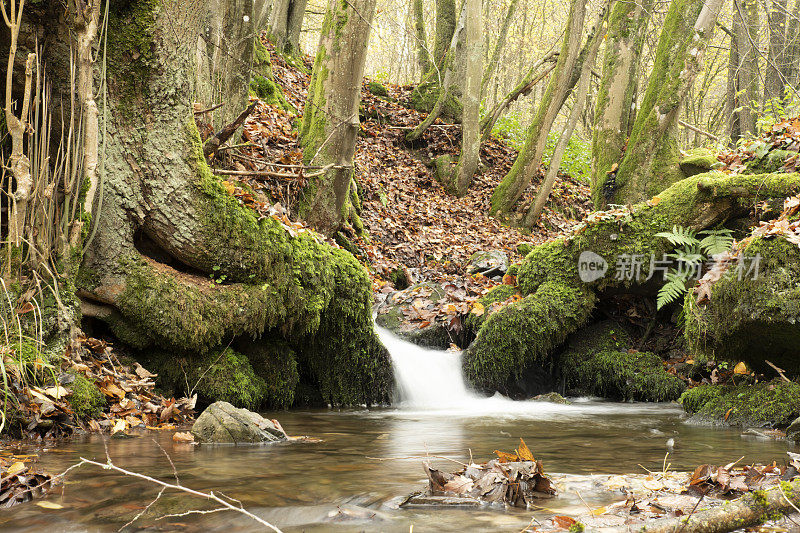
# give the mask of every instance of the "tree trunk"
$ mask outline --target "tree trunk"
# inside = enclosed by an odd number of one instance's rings
[[[287,363],[320,393],[320,399],[333,404],[368,403],[385,400],[391,376],[386,353],[372,331],[370,281],[364,270],[350,254],[318,242],[310,233],[296,234],[271,217],[263,218],[239,203],[206,164],[191,102],[201,94],[214,94],[219,80],[234,79],[230,72],[251,61],[253,30],[248,21],[252,11],[237,10],[238,2],[217,0],[200,5],[193,0],[177,0],[164,4],[147,0],[110,5],[108,37],[108,120],[106,124],[106,182],[97,195],[103,206],[97,221],[97,234],[85,253],[76,283],[87,312],[106,323],[117,339],[143,354],[154,354],[166,368],[178,357],[200,364],[202,358],[235,345],[256,349],[278,341],[291,344]],[[242,358],[283,396],[270,405],[290,406],[297,381],[287,378],[272,359]],[[216,30],[239,28],[225,36],[230,43],[247,42],[247,46],[231,46],[227,62],[215,62],[214,47],[204,41],[210,20],[219,25]],[[230,100],[228,105],[237,116],[246,105]],[[230,94],[239,94],[241,87],[227,89]],[[218,19],[221,12],[234,20]]]
[[[564,38],[557,63],[532,123],[529,127],[525,144],[512,168],[494,192],[492,198],[491,214],[507,218],[512,212],[517,202],[539,171],[547,139],[548,134],[565,99],[574,84],[571,78],[580,53],[582,32],[586,10],[586,0],[573,0],[571,6]]]
[[[768,14],[769,44],[768,59],[766,69],[764,95],[767,106],[782,102],[785,95],[785,80],[787,41],[787,14],[788,0],[772,0],[770,10]]]
[[[607,5],[602,10],[595,25],[592,38],[588,45],[588,52],[580,71],[577,91],[575,93],[574,104],[566,123],[559,137],[549,164],[546,175],[539,189],[533,205],[525,216],[523,226],[529,229],[533,227],[540,217],[554,185],[562,158],[579,119],[585,107],[590,85],[591,73],[602,39],[605,35],[602,27],[605,22],[605,17],[609,6]],[[609,0],[610,4],[614,0]]]
[[[614,187],[608,187],[608,197],[618,204],[634,203],[657,194],[673,183],[684,178],[678,166],[679,152],[676,139],[677,121],[682,104],[701,67],[704,49],[712,34],[723,0],[673,0],[668,11],[660,37],[652,73],[623,158],[616,175]]]
[[[423,5],[423,0],[412,0],[417,55],[417,59],[421,74],[423,76],[430,71],[432,67],[431,56],[428,48],[425,27]]]
[[[436,0],[436,13],[435,38],[433,55],[434,69],[441,69],[441,65],[449,49],[452,38],[456,30],[457,18],[455,0]],[[441,83],[441,73],[435,78]]]
[[[299,42],[300,34],[308,0],[275,0],[270,16],[269,31],[270,38],[278,51],[292,55],[299,53]]]
[[[733,147],[741,136],[741,130],[739,122],[739,113],[735,111],[737,107],[738,97],[738,70],[739,60],[737,38],[739,24],[737,17],[733,17],[732,30],[730,34],[730,46],[728,66],[728,74],[726,92],[725,109],[724,114],[726,117],[726,134],[730,141],[730,146]]]
[[[734,112],[738,115],[738,119],[741,135],[756,134],[756,121],[758,113],[759,89],[758,51],[757,46],[759,23],[758,5],[757,0],[734,0],[733,4],[734,8],[733,15],[736,22],[737,57],[738,59],[736,76],[737,80],[737,104]]]
[[[480,136],[480,114],[482,61],[483,25],[482,0],[465,0],[465,11],[466,69],[465,86],[462,98],[463,110],[461,154],[457,165],[451,177],[448,189],[459,197],[465,195],[471,183],[479,163],[481,141]]]
[[[253,0],[253,27],[256,33],[268,28],[271,13],[273,6],[273,0]]]
[[[300,214],[313,226],[321,232],[332,235],[342,227],[349,212],[349,193],[353,170],[353,160],[359,125],[359,106],[362,82],[371,23],[376,7],[376,0],[329,0],[311,80],[301,133],[305,163],[334,166],[310,182],[301,201]]]
[[[787,38],[784,76],[788,84],[796,91],[800,91],[800,0],[796,0],[794,9],[790,16],[787,31]]]
[[[629,128],[635,118],[636,92],[639,70],[640,58],[653,5],[652,0],[646,0],[642,3],[626,2],[617,2],[613,8],[610,18],[601,84],[597,96],[592,143],[592,162],[591,177],[592,197],[595,208],[600,209],[604,206],[606,200],[603,194],[604,186],[614,164],[620,165],[629,133]]]
[[[501,53],[505,45],[509,28],[514,17],[519,0],[512,0],[508,8],[495,45],[493,53],[486,66],[481,84],[482,88],[481,93],[485,94],[486,89],[494,74],[499,63]]]

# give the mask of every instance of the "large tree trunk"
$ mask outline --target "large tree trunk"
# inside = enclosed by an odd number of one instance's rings
[[[412,0],[413,15],[417,54],[417,59],[421,74],[421,76],[425,76],[430,70],[432,66],[431,54],[428,48],[425,27],[423,4],[423,0]]]
[[[466,0],[464,8],[465,14],[466,68],[465,85],[462,98],[463,111],[462,132],[462,142],[460,158],[445,187],[455,195],[461,196],[465,195],[478,168],[481,142],[480,137],[480,106],[482,85],[481,80],[483,51],[482,53],[483,35],[483,28],[482,0]]]
[[[617,2],[612,10],[609,26],[602,78],[597,98],[592,143],[592,162],[591,177],[592,197],[595,208],[602,209],[606,200],[603,194],[603,189],[614,164],[620,165],[629,133],[628,129],[635,116],[635,100],[640,58],[653,5],[652,0],[644,0],[644,2]]]
[[[757,0],[733,0],[733,16],[736,23],[737,59],[737,105],[734,112],[738,115],[738,120],[742,135],[756,134],[756,121],[758,113],[759,91],[758,41],[759,29],[759,14]]]
[[[519,0],[512,0],[508,8],[495,44],[494,50],[485,69],[481,84],[482,88],[482,95],[485,94],[487,87],[495,72],[499,63],[501,54],[506,42],[509,29],[514,17]]]
[[[234,80],[240,65],[249,63],[252,52],[251,4],[219,0],[201,5],[193,0],[178,0],[164,4],[143,0],[136,0],[112,7],[109,16],[109,86],[105,185],[98,193],[97,236],[85,252],[77,283],[85,311],[106,323],[119,340],[144,353],[159,353],[162,364],[179,356],[191,359],[222,351],[229,345],[256,347],[280,340],[291,344],[290,364],[332,404],[373,402],[385,400],[390,373],[385,352],[372,331],[370,282],[364,270],[351,255],[318,242],[311,234],[291,234],[277,219],[261,218],[230,195],[205,162],[191,102],[200,95],[219,94],[219,80]],[[297,383],[274,369],[275,361],[251,359],[250,363],[282,397],[270,400],[272,405],[290,406]],[[217,26],[211,34],[230,30],[224,38],[234,44],[226,61],[215,61],[215,47],[204,41],[210,21]],[[237,115],[246,105],[246,80],[242,86],[224,88],[231,98],[220,115]],[[213,100],[199,102],[207,107]]]
[[[371,24],[376,8],[376,0],[329,0],[311,80],[301,133],[305,161],[309,164],[332,165],[325,173],[311,181],[301,202],[300,213],[309,223],[323,233],[332,234],[341,228],[349,214],[349,193],[353,172],[353,160],[357,135],[359,130],[359,108],[361,89]]]
[[[787,83],[796,91],[800,90],[800,0],[796,0],[794,9],[790,16],[787,31],[787,38],[784,73]]]
[[[673,0],[664,22],[656,53],[655,62],[641,106],[637,116],[629,142],[615,179],[614,187],[608,187],[607,197],[613,199],[613,203],[622,204],[633,203],[655,195],[683,177],[678,166],[679,153],[676,137],[677,121],[683,102],[701,67],[704,49],[712,34],[723,0]]]
[[[574,84],[572,74],[578,60],[581,48],[582,32],[586,10],[586,0],[573,0],[571,6],[564,38],[556,66],[533,120],[529,127],[525,144],[512,168],[494,192],[492,198],[491,214],[507,218],[512,212],[516,203],[530,184],[533,178],[539,171],[543,156],[548,134],[565,99]]]
[[[767,106],[777,104],[784,99],[787,43],[787,14],[788,0],[772,0],[768,16],[769,44],[768,59],[766,67],[764,94]]]
[[[299,40],[308,0],[275,0],[270,14],[269,31],[270,38],[275,45],[276,49],[284,53],[295,54],[299,52]]]
[[[436,13],[435,36],[433,55],[434,68],[441,70],[440,66],[444,59],[449,49],[452,38],[456,30],[457,18],[455,0],[436,0]],[[442,80],[440,77],[434,77],[440,84]]]
[[[741,136],[741,128],[739,122],[739,113],[735,111],[739,100],[737,93],[738,91],[738,70],[739,58],[737,40],[739,21],[734,17],[730,36],[730,41],[727,78],[726,95],[724,113],[726,120],[726,134],[730,141],[730,145],[734,146],[736,142]]]

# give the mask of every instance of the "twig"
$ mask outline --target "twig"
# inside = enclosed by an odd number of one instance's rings
[[[210,158],[219,150],[220,146],[226,142],[245,121],[255,108],[258,102],[254,102],[231,123],[225,126],[205,143],[203,150],[205,157]]]
[[[464,467],[468,467],[469,465],[454,459],[444,456],[430,455],[424,456],[417,456],[395,457],[385,457],[387,458],[372,457],[366,456],[367,459],[382,461],[393,460],[422,459],[432,458],[451,461]],[[474,465],[480,468],[484,468],[483,466],[479,465]]]
[[[297,178],[301,177],[300,174],[275,172],[273,171],[249,171],[227,170],[214,170],[214,173],[222,175],[245,176],[275,177],[278,178]],[[328,165],[319,170],[319,171],[307,174],[303,174],[302,177],[311,178],[320,176],[324,174],[329,170],[335,167],[335,165]]]
[[[225,105],[225,101],[221,103],[213,106],[207,109],[203,110],[194,111],[194,115],[199,115],[214,111],[215,110]]]
[[[117,532],[120,532],[135,522],[145,513],[158,501],[165,491],[167,487],[162,487],[156,497],[143,509],[137,514],[128,522],[119,528]]]
[[[779,368],[771,362],[769,360],[765,360],[765,362],[777,372],[782,379],[786,382],[792,382],[785,375],[784,373],[785,371]]]
[[[583,498],[579,491],[577,490],[575,490],[576,495],[577,495],[583,504],[585,505],[591,515],[593,512],[593,510]]]
[[[718,137],[684,121],[679,119],[678,122],[680,125],[694,132],[705,136],[716,142],[720,141]]]
[[[205,493],[188,488],[178,484],[168,483],[146,475],[124,469],[117,466],[108,458],[106,463],[102,463],[81,457],[79,464],[73,466],[79,466],[83,464],[87,464],[99,467],[105,470],[112,470],[128,476],[138,478],[158,485],[167,489],[171,489],[181,491],[191,495],[215,501],[224,507],[229,510],[238,512],[252,519],[267,528],[277,533],[282,533],[280,529],[243,508],[234,505],[221,498],[212,492]]]

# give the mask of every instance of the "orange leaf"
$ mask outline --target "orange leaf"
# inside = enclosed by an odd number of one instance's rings
[[[528,461],[536,461],[532,453],[521,437],[520,439],[520,445],[517,453],[521,460]]]
[[[748,368],[744,362],[739,362],[734,368],[734,374],[739,375],[745,375],[749,374]]]
[[[553,519],[554,523],[561,528],[568,529],[577,523],[575,519],[565,516],[554,516]]]
[[[516,454],[512,454],[504,452],[497,450],[493,451],[498,457],[500,463],[509,462],[518,462],[519,458]]]

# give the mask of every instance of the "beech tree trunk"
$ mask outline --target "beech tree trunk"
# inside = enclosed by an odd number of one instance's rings
[[[586,0],[572,0],[564,38],[557,63],[531,125],[529,126],[525,144],[512,168],[494,192],[492,198],[491,214],[508,219],[518,201],[540,169],[548,134],[565,99],[574,84],[571,78],[581,50],[582,32],[586,10]]]
[[[432,66],[431,54],[428,48],[425,26],[423,4],[423,0],[411,0],[413,9],[414,25],[417,54],[417,59],[420,71],[422,77],[431,70]]]
[[[295,54],[299,52],[299,40],[308,0],[275,0],[270,13],[269,32],[270,38],[275,45],[276,49],[284,53],[291,54]]]
[[[459,196],[465,195],[471,183],[479,163],[481,141],[480,136],[480,106],[482,85],[481,80],[483,52],[483,23],[482,0],[465,0],[464,8],[466,15],[465,25],[466,57],[466,68],[465,85],[462,97],[463,113],[461,154],[457,165],[452,174],[448,188],[451,192]]]
[[[241,346],[240,360],[277,392],[267,405],[289,407],[300,377],[318,393],[321,401],[333,404],[384,402],[392,384],[387,354],[372,331],[370,281],[365,271],[350,254],[321,243],[308,233],[298,234],[270,217],[263,218],[239,203],[208,166],[193,113],[194,101],[208,108],[223,89],[230,98],[219,112],[218,122],[245,109],[247,101],[247,80],[234,87],[219,87],[222,80],[236,81],[241,64],[248,64],[253,52],[252,1],[229,0],[153,2],[148,0],[111,3],[108,30],[108,88],[105,151],[106,179],[97,194],[96,236],[86,250],[75,282],[85,316],[105,322],[112,333],[136,355],[169,368],[177,358],[194,361]],[[225,34],[227,60],[218,60],[215,35]],[[264,351],[277,342],[291,347],[278,359]],[[49,35],[59,35],[65,25],[62,20],[47,20]],[[55,77],[63,57],[54,49],[48,59]],[[54,81],[54,88],[70,89],[63,79]],[[263,357],[244,356],[251,351],[267,354]]]
[[[361,89],[371,24],[376,8],[376,0],[329,0],[311,80],[301,133],[305,163],[332,167],[322,175],[313,179],[304,193],[300,208],[301,215],[319,231],[331,235],[340,229],[350,215],[349,192],[353,174],[353,160],[359,125],[359,108]]]
[[[800,90],[800,0],[796,0],[795,5],[788,22],[787,31],[787,38],[784,75],[788,84],[796,91]]]
[[[758,113],[758,103],[760,99],[759,88],[759,53],[757,49],[759,30],[759,14],[757,0],[733,0],[733,14],[736,30],[737,51],[736,90],[736,106],[733,111],[738,115],[738,121],[741,135],[756,134],[756,121]]]
[[[712,34],[723,0],[673,0],[668,11],[660,37],[652,73],[623,158],[615,179],[614,187],[608,187],[607,197],[617,204],[634,203],[653,196],[684,177],[678,166],[679,154],[676,137],[677,121],[683,102],[701,67],[704,50]]]
[[[438,68],[441,72],[441,65],[449,49],[452,38],[456,29],[457,19],[455,0],[436,0],[436,13],[435,36],[433,55],[434,69]],[[441,79],[436,77],[437,80],[441,83]]]
[[[639,72],[640,58],[653,5],[652,0],[645,0],[641,3],[635,2],[617,2],[614,6],[610,17],[602,77],[597,97],[593,130],[591,179],[592,197],[595,208],[600,209],[604,206],[606,199],[603,193],[604,186],[614,164],[620,165],[629,133],[629,126],[636,115],[636,90]]]
[[[499,59],[506,42],[509,29],[514,17],[519,0],[512,0],[508,8],[495,45],[494,50],[485,69],[482,81],[482,94],[485,94],[487,87],[493,76],[499,63]]]
[[[768,16],[769,46],[765,78],[764,96],[767,106],[782,101],[785,95],[787,39],[787,16],[788,0],[772,0]]]

